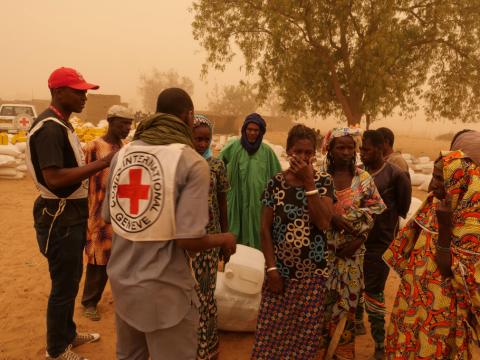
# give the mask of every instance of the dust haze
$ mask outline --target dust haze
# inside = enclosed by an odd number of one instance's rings
[[[201,66],[205,58],[205,52],[193,38],[191,26],[193,14],[190,10],[193,1],[183,0],[170,1],[142,0],[132,2],[111,0],[74,2],[53,0],[2,0],[2,55],[0,63],[0,99],[48,99],[47,77],[52,70],[61,66],[73,67],[79,70],[88,81],[100,84],[100,94],[117,94],[134,109],[141,109],[141,100],[138,92],[139,76],[155,68],[161,71],[175,70],[182,76],[189,77],[194,83],[193,98],[197,109],[207,109],[208,97],[215,85],[221,86],[234,84],[246,79],[242,67],[242,56],[237,56],[224,73],[212,71],[203,80],[200,76]],[[400,134],[433,138],[441,134],[458,131],[467,125],[448,122],[431,124],[425,121],[421,112],[409,119],[395,115],[372,124],[372,128],[388,126]],[[336,123],[335,119],[320,119],[304,118],[299,120],[324,131]],[[468,124],[469,128],[480,129],[476,124]]]
[[[118,94],[135,109],[141,106],[138,90],[140,74],[150,72],[154,67],[163,72],[174,68],[180,75],[189,77],[194,83],[193,99],[200,109],[208,104],[207,95],[216,82],[221,85],[237,83],[242,78],[239,72],[240,60],[231,65],[226,73],[212,72],[204,81],[200,77],[201,66],[205,58],[205,53],[198,42],[193,39],[191,25],[193,14],[189,10],[193,2],[184,0],[169,1],[143,0],[136,1],[92,0],[77,2],[50,0],[39,1],[31,0],[2,0],[2,56],[0,62],[0,99],[15,99],[48,98],[47,78],[53,69],[62,66],[73,67],[80,71],[89,82],[99,83],[101,94]]]

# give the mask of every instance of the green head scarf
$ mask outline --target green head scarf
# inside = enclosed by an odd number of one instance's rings
[[[179,143],[187,145],[194,148],[191,128],[177,117],[173,115],[162,113],[157,113],[148,119],[141,122],[136,130],[133,140],[141,140],[152,145],[167,145],[175,143]]]

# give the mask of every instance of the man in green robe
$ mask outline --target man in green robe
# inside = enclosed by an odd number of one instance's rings
[[[231,188],[227,196],[229,231],[237,235],[237,243],[260,249],[261,196],[269,179],[282,170],[280,164],[273,150],[266,144],[262,142],[266,129],[266,124],[263,118],[257,113],[253,113],[247,116],[242,127],[240,139],[236,139],[228,143],[221,152],[219,158],[223,160],[226,166]]]

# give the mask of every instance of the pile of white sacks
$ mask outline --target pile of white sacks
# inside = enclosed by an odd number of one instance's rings
[[[0,179],[14,180],[23,179],[27,171],[27,167],[25,161],[25,156],[26,142],[18,142],[14,145],[10,143],[6,145],[0,145]]]
[[[412,187],[416,186],[419,190],[423,191],[428,192],[428,188],[432,178],[434,163],[428,156],[423,156],[416,158],[410,154],[402,154],[403,157],[408,164]],[[422,203],[422,201],[416,197],[412,197],[410,208],[406,219],[400,218],[400,227],[403,227],[407,222],[416,212]]]
[[[434,164],[432,160],[427,156],[423,156],[416,158],[410,154],[402,154],[405,160],[408,164],[410,169],[410,174],[412,186],[418,186],[418,189],[424,191],[428,191],[428,186],[431,180]]]

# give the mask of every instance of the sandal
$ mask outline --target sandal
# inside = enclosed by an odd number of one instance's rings
[[[97,307],[89,307],[84,309],[83,315],[87,318],[93,321],[98,321],[102,318],[101,317],[96,308]]]

